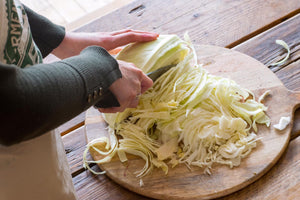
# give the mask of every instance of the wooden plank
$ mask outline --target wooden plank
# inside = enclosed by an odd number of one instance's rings
[[[291,138],[292,139],[294,139],[300,135],[300,109],[298,108],[295,113],[294,116],[294,125],[292,129]]]
[[[291,90],[298,91],[300,91],[300,61],[299,59],[296,61],[292,62],[287,66],[283,68],[276,72],[276,74],[281,80],[283,82],[285,86]],[[295,111],[294,118],[294,123],[291,134],[291,139],[293,139],[299,136],[300,134],[300,110],[299,108]],[[300,52],[298,49],[297,54],[300,54]],[[300,47],[300,43],[298,43],[298,47]],[[300,38],[299,36],[298,41]]]
[[[127,28],[148,30],[149,31],[154,31],[161,34],[175,34],[182,36],[187,30],[194,43],[215,45],[222,46],[229,46],[236,42],[263,31],[269,27],[300,11],[300,4],[296,1],[287,1],[285,2],[276,0],[270,1],[259,0],[237,1],[216,1],[206,0],[200,1],[196,0],[184,1],[176,0],[178,1],[164,1],[156,0],[152,1],[142,0],[138,0],[121,9],[103,17],[88,25],[82,27],[77,31],[109,31]]]
[[[257,181],[245,188],[235,193],[219,199],[220,200],[245,199],[297,199],[300,194],[300,187],[299,189],[300,181],[300,138],[297,138],[291,142],[287,150],[280,160],[278,162],[270,171]],[[89,172],[84,171],[72,179],[75,186],[79,199],[83,200],[98,199],[117,199],[121,200],[138,199],[150,199],[136,194],[122,187],[111,180],[105,175],[94,176]],[[91,168],[97,171],[99,167],[95,166]]]
[[[73,178],[73,182],[78,196],[78,199],[83,200],[101,199],[102,200],[150,200],[150,199],[139,195],[128,190],[119,185],[111,180],[105,175],[94,176],[89,172],[83,172]],[[97,171],[98,166],[95,166],[91,168],[96,171]]]
[[[83,126],[85,118],[85,112],[84,112],[80,114],[74,118],[65,123],[59,127],[58,128],[59,133],[63,136],[64,135],[80,127],[81,126]]]
[[[87,144],[85,137],[84,126],[83,126],[79,128],[62,137],[63,142],[65,147],[65,150],[67,154],[67,157],[71,172],[71,173],[74,177],[79,172],[84,171],[83,168],[83,163],[82,159],[83,153],[85,149],[85,145]],[[91,159],[90,155],[87,159]]]
[[[284,199],[295,200],[299,198],[300,194],[300,169],[300,139],[299,137],[294,140],[290,142],[289,146],[286,152],[274,167],[266,174],[260,179],[246,188],[226,197],[219,199],[221,200],[244,199]]]
[[[267,66],[271,68],[281,79],[285,79],[284,74],[290,69],[286,70],[285,69],[286,66],[292,64],[300,58],[300,44],[299,40],[300,36],[300,14],[297,15],[265,32],[233,48],[234,49],[246,54],[258,60],[263,63]],[[286,50],[281,46],[276,44],[274,40],[279,39],[283,40],[290,46],[291,52],[289,60],[283,65],[279,66],[271,67],[271,64],[276,62],[280,60],[286,56]],[[294,90],[300,89],[299,83],[292,81],[287,88]],[[296,73],[296,77],[292,77],[297,80],[300,75]],[[286,79],[285,83],[287,84],[291,79]],[[294,68],[296,66],[291,66]],[[279,71],[284,70],[286,71]]]
[[[234,49],[255,58],[266,65],[270,67],[272,70],[288,89],[296,91],[300,91],[300,59],[299,61],[300,55],[300,13],[292,18],[257,36],[233,48]],[[286,63],[280,66],[271,67],[270,64],[276,62],[286,56],[286,50],[282,47],[274,43],[276,39],[281,39],[285,41],[290,47],[291,51],[290,57]],[[295,112],[294,119],[295,122],[292,131],[292,139],[300,134],[300,108]]]

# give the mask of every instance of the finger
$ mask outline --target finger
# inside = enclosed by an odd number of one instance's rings
[[[132,42],[136,42],[151,41],[156,39],[159,35],[159,34],[151,32],[125,32],[127,33],[123,33],[115,36],[116,37],[124,39]]]
[[[128,107],[129,108],[136,108],[138,106],[139,102],[139,100],[140,94],[136,95],[136,96],[131,102]]]
[[[124,33],[130,32],[133,30],[129,29],[121,29],[123,30],[119,30],[111,32],[110,35],[115,36],[113,35],[118,35]]]
[[[149,34],[149,33],[152,34],[156,34],[156,33],[145,31],[136,30],[128,29],[122,29],[124,30],[120,30],[112,32],[109,34],[113,36],[125,33],[131,33],[129,32],[134,33]]]
[[[126,109],[122,107],[112,107],[110,108],[98,108],[98,110],[102,113],[111,113],[122,112]]]
[[[152,79],[151,79],[146,75],[144,73],[144,75],[141,80],[141,93],[143,93],[151,87],[152,87],[153,83]]]
[[[159,34],[153,33],[142,33],[126,32],[128,33],[124,33],[114,36],[113,41],[116,47],[117,46],[121,46],[134,42],[144,42],[151,41],[157,39],[158,35]]]

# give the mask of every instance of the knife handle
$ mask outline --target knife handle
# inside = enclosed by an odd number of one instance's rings
[[[103,94],[102,94],[100,99],[94,106],[94,107],[99,108],[106,108],[115,107],[119,107],[120,105],[117,99],[113,93],[109,90],[108,90]]]

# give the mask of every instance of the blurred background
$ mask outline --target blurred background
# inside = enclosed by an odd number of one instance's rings
[[[19,0],[24,4],[31,8],[33,10],[42,15],[46,17],[55,23],[65,26],[67,30],[72,30],[89,22],[96,18],[98,18],[123,6],[133,1],[134,0]]]
[[[46,17],[55,23],[61,25],[65,27],[67,31],[71,31],[75,29],[96,19],[132,2],[134,0],[19,0],[24,4],[29,7],[36,12]],[[47,63],[53,62],[59,60],[59,59],[52,54],[49,54],[42,62]]]

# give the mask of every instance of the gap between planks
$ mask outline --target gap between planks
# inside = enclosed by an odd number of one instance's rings
[[[267,25],[247,35],[232,43],[225,46],[226,48],[230,48],[230,49],[235,47],[245,42],[250,39],[251,39],[260,34],[286,21],[300,13],[300,8],[298,8],[298,9],[290,13]]]

